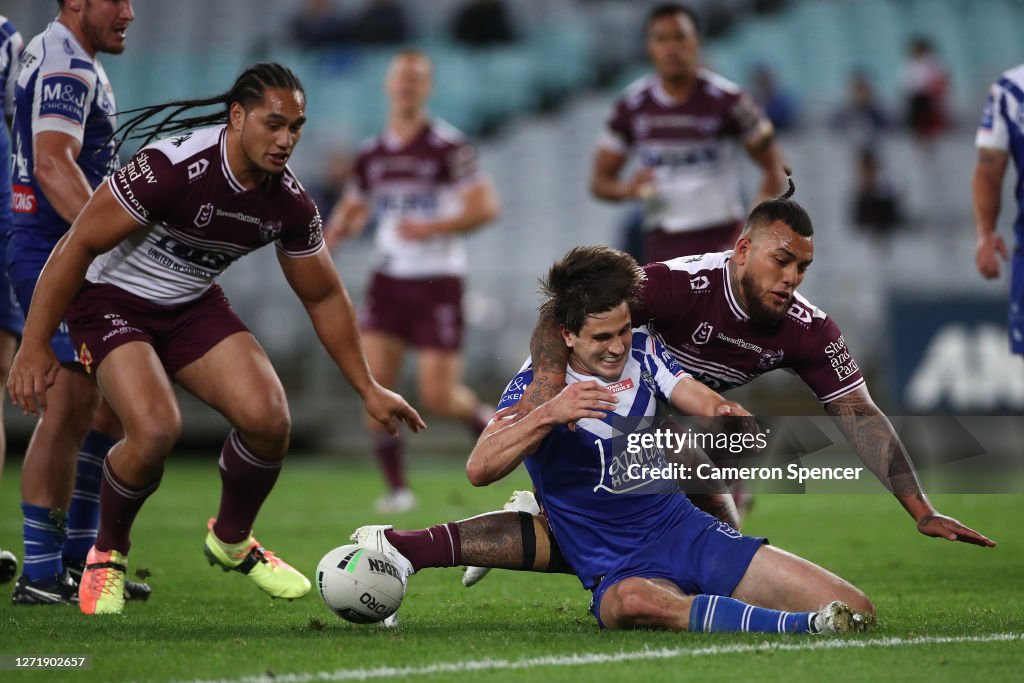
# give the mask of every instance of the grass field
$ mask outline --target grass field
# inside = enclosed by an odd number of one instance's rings
[[[532,679],[553,680],[844,680],[987,681],[1019,680],[1024,649],[1024,543],[1019,527],[1024,495],[942,496],[936,500],[942,510],[998,540],[1000,547],[988,550],[921,537],[895,501],[883,495],[760,496],[744,530],[831,568],[863,589],[876,602],[881,624],[875,632],[845,639],[784,636],[601,632],[587,611],[589,596],[573,577],[496,572],[471,590],[461,587],[459,570],[427,570],[411,579],[398,632],[348,624],[331,615],[315,593],[295,602],[271,601],[242,576],[209,568],[201,552],[206,519],[215,512],[219,486],[215,459],[171,461],[161,488],[140,514],[133,538],[132,569],[147,568],[154,593],[148,604],[129,604],[121,617],[89,619],[66,607],[24,608],[0,600],[0,654],[92,654],[91,671],[1,672],[1,680],[257,680],[276,681],[365,680],[400,675],[406,680],[440,681],[471,676],[478,682]],[[472,489],[456,466],[422,466],[413,472],[422,504],[419,511],[385,520],[372,514],[372,502],[381,488],[374,471],[327,458],[295,459],[288,465],[256,528],[262,542],[311,576],[320,557],[360,524],[387,521],[410,529],[495,509],[513,488],[527,486],[522,473],[491,489]],[[21,551],[16,470],[10,466],[3,481],[0,546]]]

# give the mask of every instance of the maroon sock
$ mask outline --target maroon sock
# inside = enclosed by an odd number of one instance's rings
[[[447,523],[416,531],[400,531],[391,529],[384,532],[385,536],[399,552],[409,560],[416,571],[426,567],[454,567],[462,565],[461,540],[456,523]]]
[[[389,487],[393,491],[407,487],[403,458],[403,445],[401,439],[384,432],[374,432],[374,447],[377,458]]]
[[[104,551],[114,550],[127,555],[131,545],[130,532],[135,519],[144,502],[159,486],[160,478],[150,484],[137,488],[126,483],[115,474],[108,459],[104,459],[103,475],[100,487],[100,516],[98,533],[95,543],[97,550]]]
[[[249,536],[258,511],[273,488],[280,473],[283,461],[269,461],[260,459],[249,450],[237,432],[233,429],[222,448],[219,464],[222,483],[222,492],[218,515],[213,530],[218,540],[228,544],[241,542]]]
[[[471,429],[474,437],[479,437],[486,428],[495,411],[492,407],[481,404],[476,407],[471,415],[466,421],[467,426]]]

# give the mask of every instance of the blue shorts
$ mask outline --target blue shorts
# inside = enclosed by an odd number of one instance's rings
[[[8,248],[11,226],[5,225],[0,220],[0,330],[20,337],[23,331],[24,315],[13,290],[8,274]]]
[[[664,532],[657,542],[646,545],[625,556],[594,588],[590,610],[602,628],[606,628],[600,618],[600,605],[604,594],[609,588],[627,578],[633,577],[666,579],[673,582],[687,595],[700,594],[730,596],[745,573],[754,555],[768,539],[746,536],[701,510],[695,510],[678,524]]]
[[[8,270],[11,285],[23,311],[27,313],[39,275],[53,248],[59,240],[60,236],[40,236],[21,226],[15,226],[11,233],[8,248]],[[66,324],[62,319],[57,331],[51,339],[51,346],[59,362],[63,364],[78,362],[77,354]]]
[[[1024,254],[1019,247],[1014,250],[1012,257],[1011,267],[1010,307],[1008,321],[1008,326],[1010,341],[1010,349],[1013,354],[1024,355]]]

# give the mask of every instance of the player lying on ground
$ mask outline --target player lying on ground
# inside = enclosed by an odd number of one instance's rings
[[[245,70],[227,92],[208,99],[174,102],[145,109],[126,124],[125,134],[169,108],[172,113],[143,132],[176,132],[212,124],[145,147],[98,189],[54,250],[41,274],[8,385],[12,401],[33,414],[46,408],[46,393],[59,366],[47,341],[64,313],[86,368],[95,372],[100,389],[121,420],[126,433],[107,458],[101,490],[99,533],[80,585],[79,606],[84,613],[121,613],[131,526],[143,503],[158,487],[166,459],[183,428],[172,381],[220,412],[233,426],[220,454],[222,492],[218,517],[210,521],[204,549],[210,562],[245,574],[271,596],[293,598],[307,594],[311,584],[302,574],[260,546],[251,534],[255,518],[278,478],[290,437],[290,420],[285,393],[267,355],[230,306],[214,279],[235,260],[262,246],[275,242],[281,271],[310,316],[319,339],[348,381],[362,396],[367,411],[394,433],[402,421],[415,430],[425,426],[417,413],[400,396],[380,386],[367,368],[350,299],[323,243],[319,212],[287,165],[306,121],[304,88],[292,72],[279,64],[257,64]],[[175,118],[195,106],[223,106],[208,117]]]
[[[857,362],[833,319],[797,293],[814,256],[813,226],[807,212],[789,196],[795,191],[792,185],[785,196],[762,202],[751,212],[733,251],[692,256],[644,266],[647,278],[631,311],[635,324],[646,324],[651,332],[693,377],[719,392],[743,385],[772,370],[792,369],[817,396],[827,414],[833,417],[859,458],[896,497],[924,535],[991,547],[996,543],[950,517],[938,513],[924,493],[906,451],[889,421],[873,402]],[[535,377],[519,404],[521,415],[558,393],[564,385],[568,354],[555,321],[542,314],[530,345]],[[468,569],[463,582],[470,586],[484,574],[475,568]],[[512,504],[508,507],[536,513],[536,506]]]
[[[643,326],[634,331],[628,307],[645,276],[632,257],[606,247],[580,247],[552,266],[544,284],[546,313],[559,322],[561,338],[569,353],[566,371],[568,386],[550,401],[520,420],[493,419],[469,457],[466,474],[477,487],[499,481],[524,461],[566,559],[585,588],[594,592],[590,611],[605,629],[657,628],[681,631],[844,632],[864,629],[873,619],[874,607],[861,591],[823,568],[741,533],[694,506],[674,481],[614,476],[626,453],[613,452],[614,417],[654,418],[658,400],[686,414],[709,416],[750,414],[690,377]],[[478,559],[466,556],[476,538],[461,535],[489,522],[487,516],[417,532],[397,532],[386,526],[361,527],[352,538],[391,554],[408,575],[432,561],[452,566]],[[534,376],[529,360],[507,387],[498,409],[512,405]],[[658,468],[668,466],[662,449],[642,453],[643,465]]]

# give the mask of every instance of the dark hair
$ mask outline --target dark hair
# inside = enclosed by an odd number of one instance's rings
[[[789,186],[786,192],[778,197],[762,201],[748,215],[743,231],[744,235],[759,225],[769,225],[777,220],[783,222],[799,235],[809,237],[813,235],[813,225],[807,212],[800,204],[791,198],[795,191],[795,185],[787,168],[787,178]]]
[[[701,29],[700,20],[696,11],[691,6],[676,2],[663,2],[654,5],[648,13],[645,25],[648,30],[656,20],[666,17],[671,17],[680,14],[686,15],[691,21],[699,36]]]
[[[220,94],[206,98],[179,100],[130,110],[121,113],[136,114],[125,122],[114,132],[113,137],[118,137],[117,150],[127,140],[133,138],[143,138],[142,147],[161,134],[167,135],[190,129],[225,122],[232,103],[237,102],[247,108],[252,104],[262,100],[266,88],[278,88],[305,92],[300,80],[289,68],[277,63],[258,63],[247,68],[238,76],[230,89]],[[192,109],[222,105],[223,110],[213,113],[179,118],[181,114]],[[169,109],[170,113],[158,122],[145,122]]]
[[[639,288],[646,276],[643,270],[629,254],[603,245],[575,247],[552,266],[546,278],[540,281],[541,291],[545,298],[541,306],[542,313],[575,334],[579,333],[589,315],[600,313],[611,310],[623,302],[631,303],[636,299]]]

